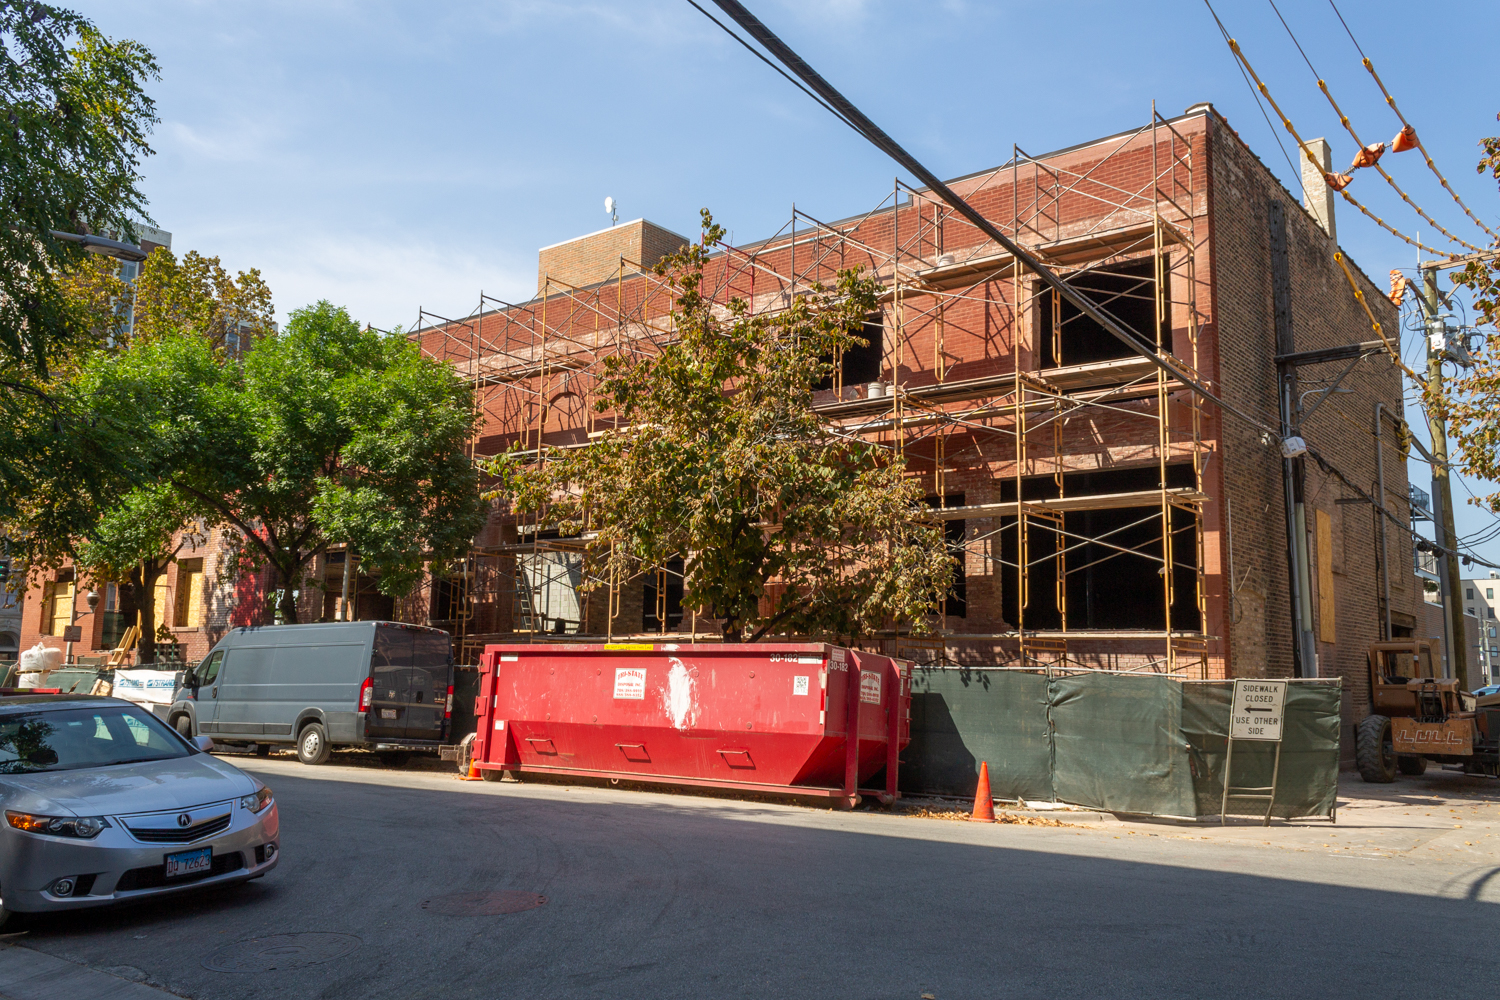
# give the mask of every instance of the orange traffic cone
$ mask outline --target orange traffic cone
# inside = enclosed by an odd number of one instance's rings
[[[468,773],[461,780],[471,781],[476,780],[483,780],[481,773],[476,760],[471,757]]]
[[[978,822],[996,822],[991,793],[987,762],[981,762],[981,767],[972,815],[968,819]]]

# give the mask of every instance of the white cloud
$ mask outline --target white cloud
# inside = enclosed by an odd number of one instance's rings
[[[396,325],[413,326],[419,307],[453,318],[466,315],[478,305],[480,291],[510,299],[530,297],[536,276],[502,254],[452,245],[411,245],[386,236],[323,236],[301,241],[276,254],[261,269],[273,293],[280,322],[291,310],[324,298],[346,307],[354,318],[386,330]]]

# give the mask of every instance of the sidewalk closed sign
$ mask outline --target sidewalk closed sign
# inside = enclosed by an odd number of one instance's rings
[[[1286,686],[1286,680],[1257,680],[1239,679],[1234,682],[1231,706],[1229,737],[1233,740],[1281,741],[1282,737]]]

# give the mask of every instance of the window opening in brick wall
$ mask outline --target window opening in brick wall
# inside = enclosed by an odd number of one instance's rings
[[[946,549],[953,558],[953,573],[949,587],[944,596],[942,614],[948,617],[965,618],[967,610],[966,552],[965,543],[967,533],[965,519],[943,520],[944,540]],[[965,506],[964,494],[947,494],[943,497],[929,496],[924,501],[928,508],[952,508]]]
[[[866,318],[859,336],[867,342],[865,346],[851,345],[842,352],[839,365],[839,384],[846,387],[870,383],[879,380],[882,372],[884,348],[884,313],[871,313]],[[831,375],[814,388],[821,390],[833,389],[836,385]],[[824,363],[832,363],[832,355],[823,357]]]
[[[1159,560],[1162,550],[1159,505],[1066,512],[1063,527],[1070,535],[1101,539],[1110,545],[1081,543],[1077,537],[1063,539],[1064,546],[1075,546],[1066,555],[1068,629],[1161,630],[1167,623]],[[1031,560],[1029,601],[1024,610],[1027,629],[1051,630],[1062,627],[1056,594],[1058,536],[1033,526],[1029,542]],[[1188,562],[1197,548],[1196,520],[1190,512],[1173,507],[1171,514],[1175,556],[1172,622],[1174,630],[1197,631],[1203,626],[1196,598],[1196,569]],[[1067,497],[1157,490],[1160,476],[1156,465],[1131,469],[1065,474],[1063,488]],[[1057,497],[1057,484],[1051,475],[1024,479],[1021,492],[1028,501]],[[1018,597],[1014,572],[1001,574],[1002,614],[1007,622],[1016,622]],[[1012,565],[1017,560],[1016,517],[1001,517],[1001,560]],[[1196,481],[1191,464],[1167,465],[1167,488],[1192,487]],[[1002,481],[1001,502],[1015,500],[1014,480]],[[1146,558],[1121,552],[1117,548],[1138,549]]]
[[[1114,317],[1145,345],[1154,348],[1157,326],[1153,259],[1148,259],[1076,273],[1068,277],[1069,284],[1085,294],[1101,309]],[[1041,291],[1037,300],[1041,365],[1043,369],[1133,357],[1135,352],[1093,320],[1086,317],[1070,302],[1063,299],[1054,311],[1053,298],[1055,293],[1049,288]],[[1162,342],[1170,349],[1169,322],[1162,322]],[[1061,323],[1061,354],[1057,350],[1056,324]],[[1166,273],[1167,293],[1165,297],[1170,302],[1170,274]]]
[[[646,632],[674,632],[679,630],[683,619],[683,584],[684,562],[681,558],[667,561],[660,569],[646,572],[642,606],[642,629]],[[665,612],[665,626],[660,615]]]

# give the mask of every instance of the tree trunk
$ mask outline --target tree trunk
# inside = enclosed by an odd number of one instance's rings
[[[299,624],[297,603],[295,592],[291,586],[285,584],[281,590],[278,605],[283,624]]]

